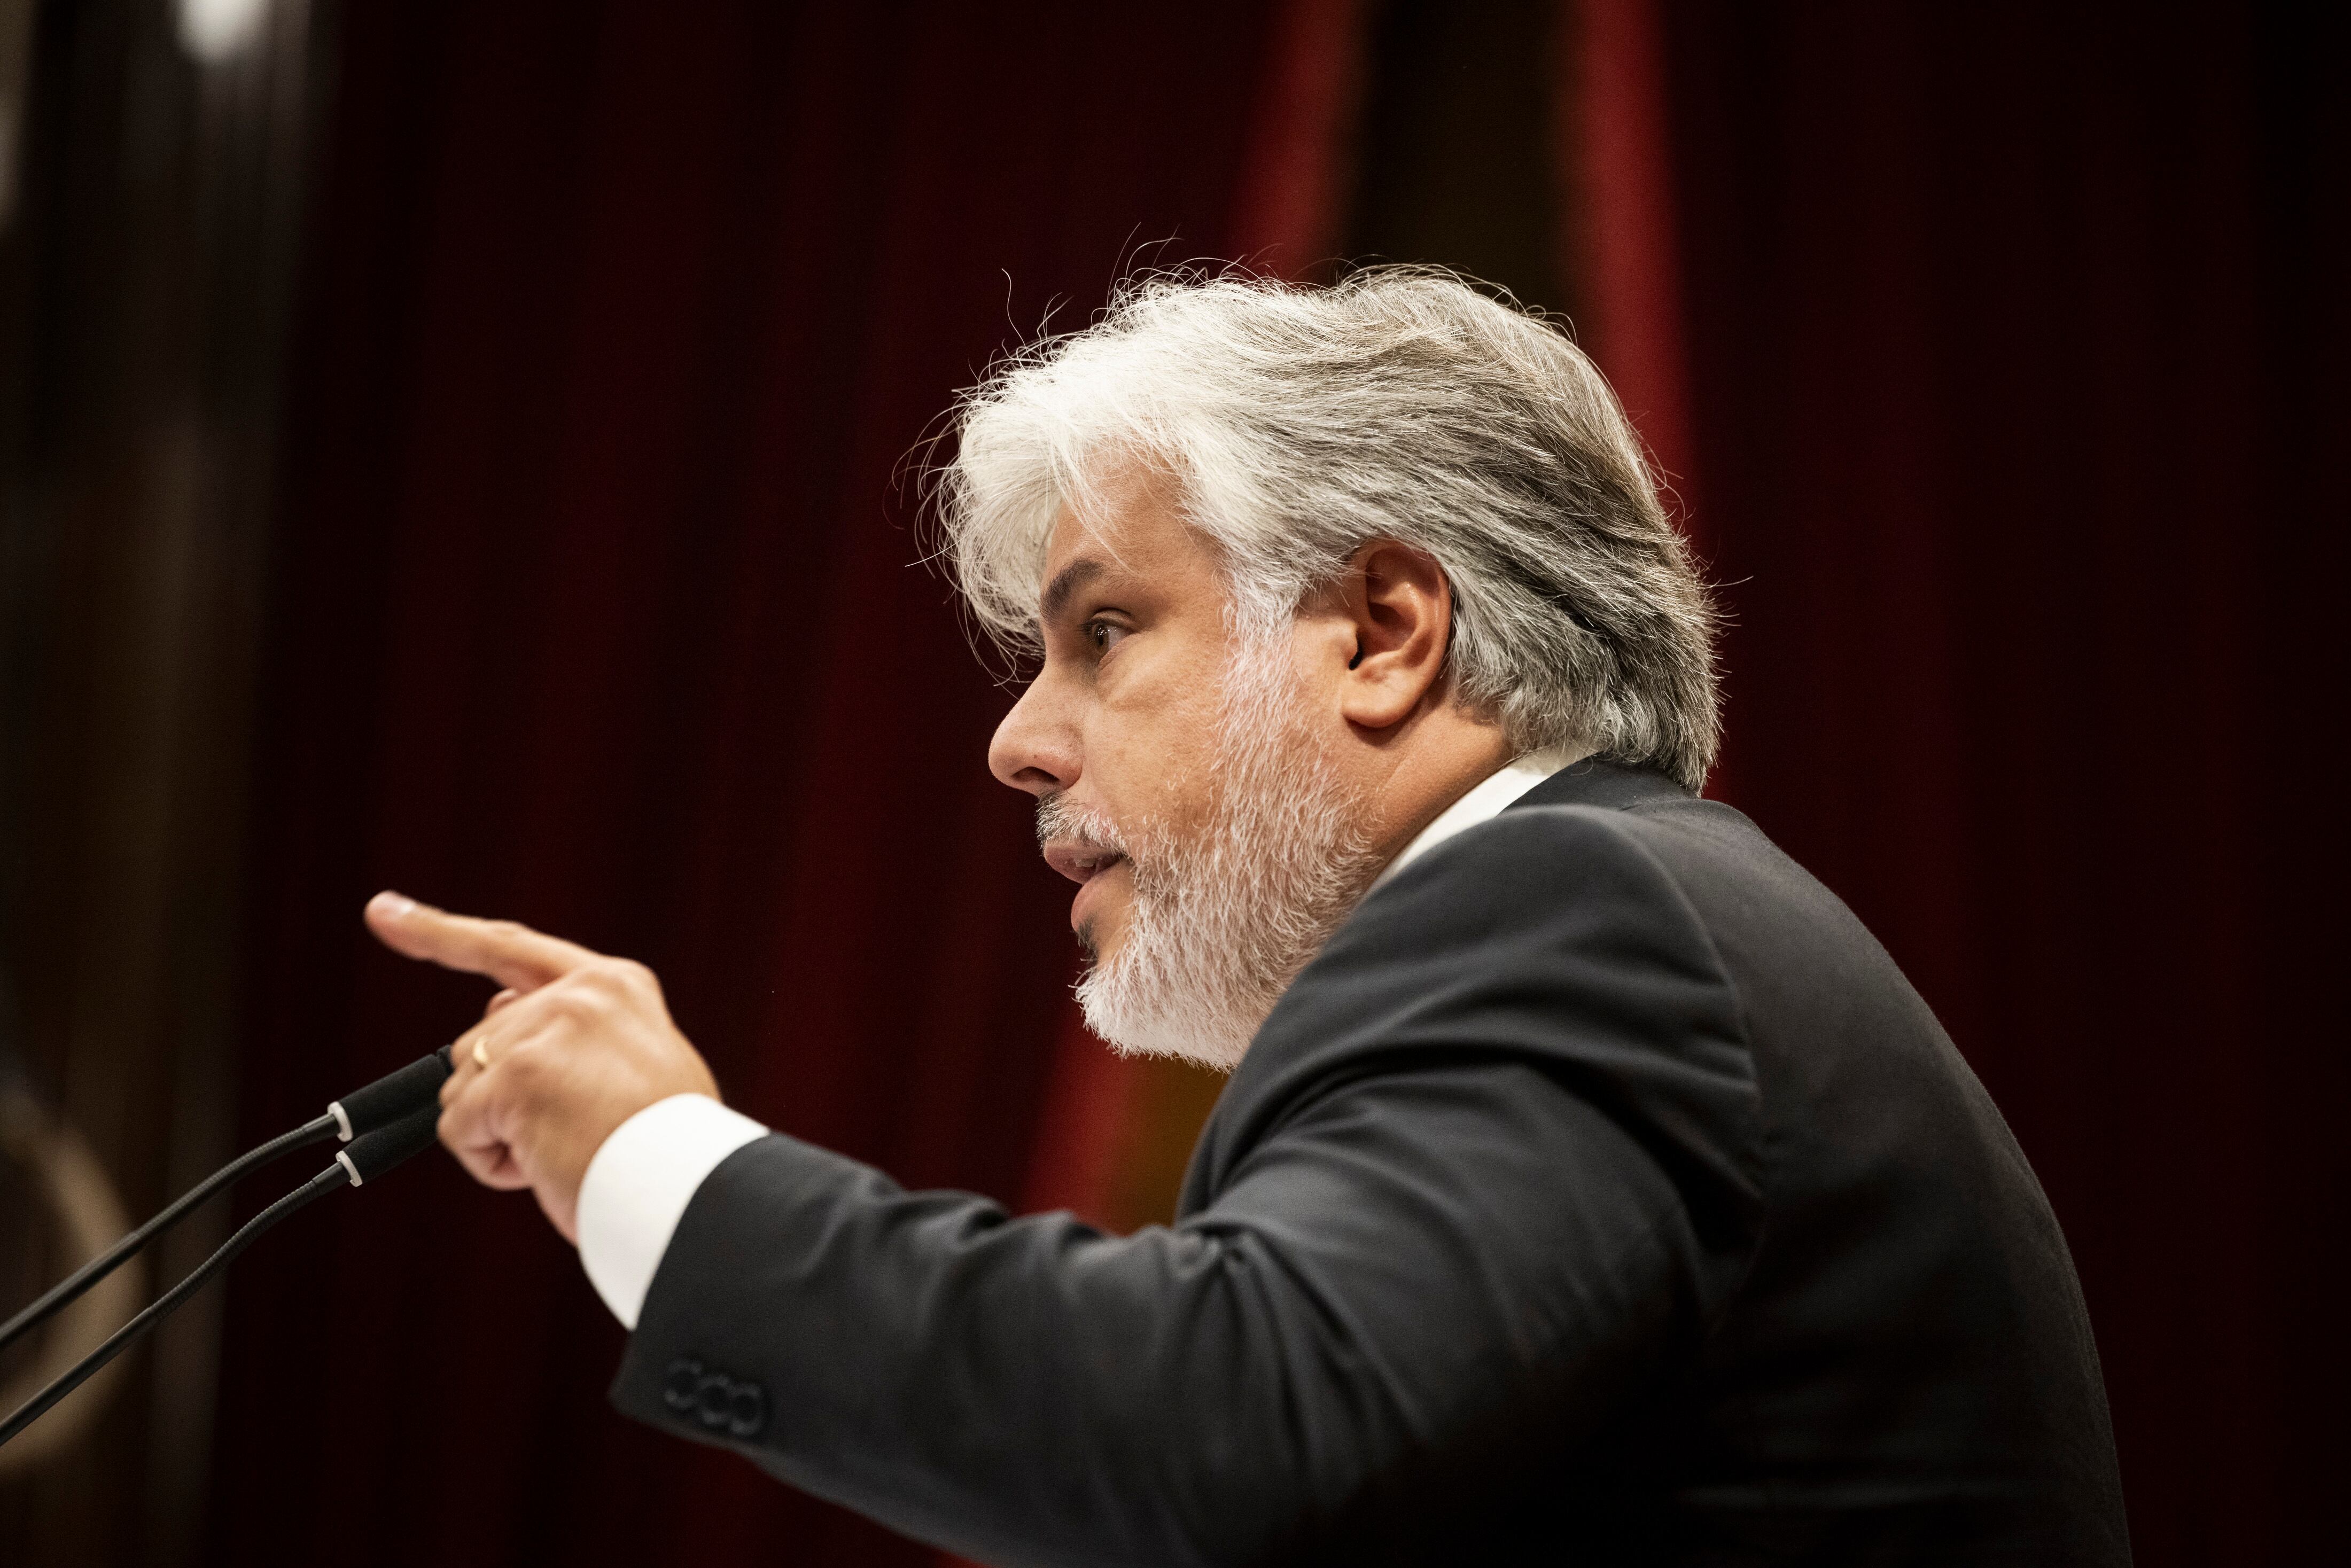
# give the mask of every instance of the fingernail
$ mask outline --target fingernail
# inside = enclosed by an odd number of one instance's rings
[[[396,918],[406,915],[416,907],[415,901],[402,894],[387,890],[380,893],[371,900],[371,907],[381,915]]]

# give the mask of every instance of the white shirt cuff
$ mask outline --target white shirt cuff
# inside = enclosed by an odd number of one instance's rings
[[[612,1132],[592,1157],[579,1195],[575,1219],[582,1268],[600,1295],[625,1328],[634,1331],[648,1290],[670,1240],[695,1191],[713,1169],[738,1148],[768,1134],[768,1128],[700,1093],[679,1093],[643,1108]]]

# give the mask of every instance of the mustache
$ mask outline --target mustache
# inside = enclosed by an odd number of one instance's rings
[[[1073,841],[1083,847],[1133,858],[1128,839],[1105,813],[1070,802],[1062,792],[1055,791],[1040,796],[1037,803],[1037,831],[1040,844],[1057,840]]]

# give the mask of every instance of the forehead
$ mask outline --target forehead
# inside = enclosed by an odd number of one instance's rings
[[[1176,482],[1170,476],[1129,466],[1106,476],[1085,499],[1085,510],[1065,503],[1055,517],[1040,576],[1040,611],[1048,619],[1067,607],[1065,601],[1078,585],[1096,582],[1146,583],[1171,590],[1195,585],[1212,591],[1221,591],[1217,555],[1211,541],[1183,517]]]

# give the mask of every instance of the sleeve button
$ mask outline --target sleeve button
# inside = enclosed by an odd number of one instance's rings
[[[744,1382],[734,1385],[729,1405],[727,1431],[738,1439],[756,1437],[764,1427],[766,1414],[764,1392],[758,1383]]]
[[[694,1407],[705,1370],[700,1361],[682,1357],[672,1363],[666,1372],[662,1396],[664,1404],[672,1409],[683,1413]]]
[[[705,1427],[715,1430],[722,1429],[728,1424],[733,1386],[732,1381],[721,1375],[705,1375],[699,1383],[694,1406],[694,1415]]]

